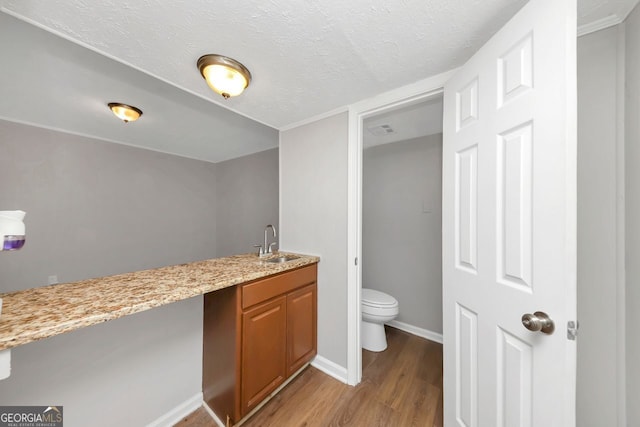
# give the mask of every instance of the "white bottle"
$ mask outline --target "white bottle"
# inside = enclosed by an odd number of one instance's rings
[[[25,242],[25,225],[23,221],[26,213],[24,211],[17,210],[13,211],[0,211],[0,238],[1,240],[0,251],[8,251],[21,249]]]

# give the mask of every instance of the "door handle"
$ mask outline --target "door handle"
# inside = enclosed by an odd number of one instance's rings
[[[522,317],[522,324],[529,330],[535,332],[539,331],[545,334],[553,334],[555,327],[553,320],[549,318],[549,317],[546,313],[538,311],[533,314],[524,314]]]

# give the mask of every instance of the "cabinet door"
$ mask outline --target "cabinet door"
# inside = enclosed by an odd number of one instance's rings
[[[287,376],[291,375],[316,355],[317,345],[317,288],[315,282],[287,295]]]
[[[241,412],[243,417],[273,391],[285,380],[286,371],[286,297],[282,296],[267,303],[258,306],[242,314],[242,347]]]

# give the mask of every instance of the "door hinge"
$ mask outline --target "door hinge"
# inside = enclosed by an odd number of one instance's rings
[[[354,262],[357,267],[358,263],[358,258],[356,257],[354,261]]]
[[[578,336],[579,322],[577,321],[569,321],[567,324],[567,338],[570,340],[576,340],[577,334]]]

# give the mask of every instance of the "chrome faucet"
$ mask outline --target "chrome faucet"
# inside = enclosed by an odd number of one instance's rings
[[[273,254],[272,247],[278,243],[274,241],[268,245],[268,229],[271,228],[274,239],[277,235],[276,228],[270,224],[265,227],[264,234],[264,246],[258,245],[254,245],[254,247],[259,248],[258,256],[263,257]]]
[[[270,224],[265,227],[264,234],[264,250],[267,254],[271,254],[272,252],[272,246],[276,244],[276,242],[273,242],[267,246],[268,240],[267,235],[267,231],[270,227],[272,229],[272,233],[274,238],[277,237],[276,228],[272,225]]]

